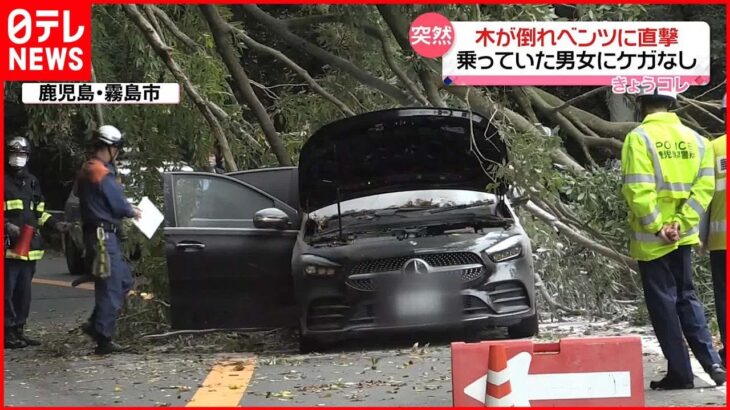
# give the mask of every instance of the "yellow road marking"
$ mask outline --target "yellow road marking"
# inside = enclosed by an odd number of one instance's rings
[[[232,359],[225,362],[216,363],[202,384],[202,387],[198,389],[186,406],[189,407],[238,407],[246,391],[255,369],[255,358],[240,358],[238,359]]]
[[[57,280],[37,278],[33,278],[32,281],[34,283],[47,285],[64,287],[73,288],[70,282],[59,281]],[[90,290],[94,290],[94,283],[84,283],[77,286],[76,288],[81,289]]]

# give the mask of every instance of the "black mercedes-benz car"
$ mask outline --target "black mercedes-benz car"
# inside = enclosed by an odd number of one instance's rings
[[[298,324],[302,349],[308,350],[358,334],[452,327],[507,327],[510,337],[530,337],[538,332],[531,245],[507,199],[508,187],[500,180],[496,165],[507,162],[506,143],[486,118],[466,111],[429,108],[409,108],[374,112],[329,123],[314,133],[301,149],[299,166],[238,172],[224,175],[175,172],[165,174],[166,220],[165,234],[172,307],[172,326],[178,328],[244,327],[260,329]]]

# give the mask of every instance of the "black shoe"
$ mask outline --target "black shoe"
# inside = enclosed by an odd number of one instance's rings
[[[12,349],[23,348],[28,346],[27,342],[18,338],[14,330],[10,328],[6,328],[4,338],[4,347],[7,349]]]
[[[671,379],[666,377],[658,381],[650,381],[650,388],[653,390],[670,390],[691,389],[695,388],[693,382],[685,383],[680,383]]]
[[[81,326],[81,328],[82,332],[91,338],[95,340],[99,337],[99,336],[94,327],[92,323],[88,322]]]
[[[15,330],[16,335],[17,339],[23,341],[29,346],[40,346],[41,342],[38,340],[31,338],[26,335],[25,335],[23,327],[17,327]]]
[[[718,364],[711,365],[711,367],[707,373],[708,373],[711,378],[716,384],[716,386],[722,386],[726,381],[726,371],[722,365]]]
[[[72,281],[71,285],[72,287],[76,287],[84,283],[94,282],[95,278],[91,275],[84,275]]]
[[[115,353],[127,352],[128,348],[120,345],[110,340],[108,341],[99,342],[95,350],[95,354],[100,355],[105,355]]]

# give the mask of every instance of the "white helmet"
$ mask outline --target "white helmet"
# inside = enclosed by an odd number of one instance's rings
[[[640,87],[640,91],[637,97],[648,96],[655,96],[669,98],[675,101],[677,100],[678,93],[676,91],[660,90],[659,87],[655,87],[653,91],[649,92],[649,87]]]
[[[107,145],[121,147],[123,138],[122,134],[116,127],[109,125],[103,125],[97,130],[96,135],[96,139]]]

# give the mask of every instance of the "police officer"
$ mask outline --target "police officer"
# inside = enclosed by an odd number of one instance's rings
[[[704,248],[710,251],[710,257],[717,319],[723,347],[719,353],[724,367],[726,365],[726,237],[726,134],[712,141],[715,158],[715,191],[707,215],[707,223],[706,227],[707,237],[704,242]],[[725,117],[726,99],[726,94],[722,100],[723,118]]]
[[[95,279],[95,306],[89,321],[83,328],[84,332],[96,340],[95,354],[107,354],[126,350],[112,340],[115,331],[117,318],[123,305],[126,295],[132,288],[134,281],[130,268],[124,259],[119,237],[122,218],[139,218],[141,212],[128,202],[116,177],[113,164],[122,149],[122,133],[116,128],[109,125],[103,125],[95,132],[92,158],[83,165],[78,181],[78,190],[82,225],[87,255],[96,255],[98,246],[97,228],[102,228],[111,267],[110,277]],[[88,274],[90,272],[94,257],[86,258]]]
[[[697,298],[692,279],[691,246],[699,243],[699,222],[712,197],[714,189],[713,151],[708,141],[681,123],[677,115],[668,111],[676,104],[676,93],[656,91],[652,93],[644,92],[637,97],[637,106],[643,119],[642,123],[627,135],[622,148],[623,193],[629,208],[629,223],[631,232],[630,255],[638,261],[648,312],[657,338],[668,363],[668,372],[664,378],[650,383],[652,389],[680,389],[693,388],[693,376],[688,352],[682,337],[682,333],[698,361],[718,386],[726,382],[726,373],[714,348],[702,305]]]
[[[40,345],[40,342],[25,335],[24,329],[30,309],[32,280],[36,267],[36,261],[41,259],[44,253],[42,241],[38,231],[38,227],[52,227],[60,232],[67,232],[68,224],[57,220],[45,211],[45,203],[37,178],[29,172],[26,166],[31,152],[30,142],[24,137],[13,137],[7,143],[6,154],[8,158],[5,168],[5,182],[4,223],[6,240],[5,245],[5,287],[4,344],[5,348],[19,348]],[[35,229],[27,256],[14,253],[13,249],[19,240],[21,229],[25,224]]]

